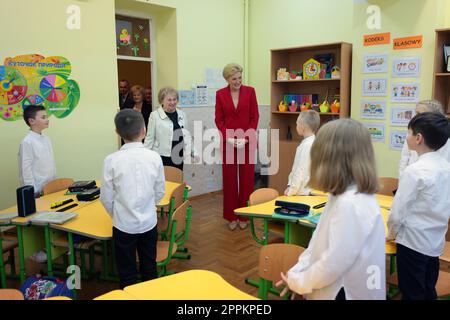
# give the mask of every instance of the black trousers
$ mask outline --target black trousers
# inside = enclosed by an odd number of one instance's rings
[[[179,164],[175,164],[172,159],[173,158],[169,157],[161,156],[163,164],[163,166],[169,166],[177,168],[183,171],[183,162],[182,162]]]
[[[401,291],[403,300],[433,300],[437,299],[437,293],[435,288],[439,274],[439,257],[430,257],[408,248],[400,244],[397,244],[397,266],[399,290]]]
[[[335,299],[336,300],[346,300],[346,297],[344,288],[342,287],[338,293]]]
[[[136,257],[136,250],[138,254],[140,263],[140,270],[142,281],[145,281],[157,278],[156,254],[157,234],[157,226],[147,232],[140,234],[128,234],[113,227],[113,237],[116,255],[116,263],[120,280],[120,288],[122,289],[130,285],[137,283],[137,274],[138,276]]]

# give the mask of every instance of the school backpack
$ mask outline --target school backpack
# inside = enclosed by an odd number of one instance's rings
[[[55,277],[51,277],[38,275],[28,277],[19,290],[23,293],[25,300],[39,300],[51,297],[60,296],[65,296],[73,299],[73,292],[67,286],[66,281],[60,279]]]

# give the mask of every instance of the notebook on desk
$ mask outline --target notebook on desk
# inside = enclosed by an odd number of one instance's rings
[[[77,217],[78,213],[76,213],[54,212],[40,212],[36,214],[29,220],[33,223],[46,223],[59,224],[63,224],[68,221],[76,217]]]
[[[0,221],[5,220],[6,220],[12,219],[18,217],[18,212],[13,212],[9,213],[0,213]]]

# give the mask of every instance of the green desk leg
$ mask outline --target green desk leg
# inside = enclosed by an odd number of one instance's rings
[[[107,240],[103,240],[105,241],[102,241],[103,251],[103,264],[102,277],[105,279],[109,278],[108,277],[108,252]]]
[[[75,251],[73,239],[73,235],[70,231],[68,234],[69,250],[70,250],[69,261],[69,265],[73,266],[76,264],[75,257]],[[74,298],[76,299],[77,294],[76,289],[75,287],[72,291],[73,291]]]
[[[2,242],[2,238],[0,236],[0,288],[5,288],[6,286],[6,273],[3,258]]]
[[[23,227],[19,225],[15,228],[17,228],[18,239],[19,245],[19,275],[21,284],[25,281],[26,277],[25,266],[25,256],[24,252],[23,235]]]
[[[388,293],[388,298],[391,298],[395,296],[400,292],[398,288],[394,285],[393,284],[389,284]],[[390,275],[394,274],[396,271],[396,257],[395,255],[391,255],[390,258]]]
[[[290,237],[290,228],[289,224],[291,224],[287,221],[285,221],[284,224],[285,228],[284,233],[284,243],[289,243]]]
[[[268,219],[263,219],[263,235],[262,239],[259,239],[256,235],[254,228],[253,218],[250,218],[250,226],[253,238],[258,244],[263,245],[267,245],[268,243]],[[258,281],[254,280],[250,278],[246,278],[245,283],[253,286],[258,287],[260,292],[266,292],[267,290],[268,285],[266,280],[262,279]]]
[[[45,239],[47,259],[47,272],[48,276],[53,276],[53,272],[52,253],[52,248],[51,241],[50,228],[48,224],[45,227],[44,231],[45,233]]]

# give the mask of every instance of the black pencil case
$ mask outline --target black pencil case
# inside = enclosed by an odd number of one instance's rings
[[[68,187],[68,190],[71,192],[81,192],[92,189],[96,187],[96,183],[95,180],[92,180],[88,181],[77,181]]]
[[[93,188],[95,189],[88,190],[83,192],[76,195],[78,201],[90,201],[94,200],[99,196],[100,192],[100,188]]]

